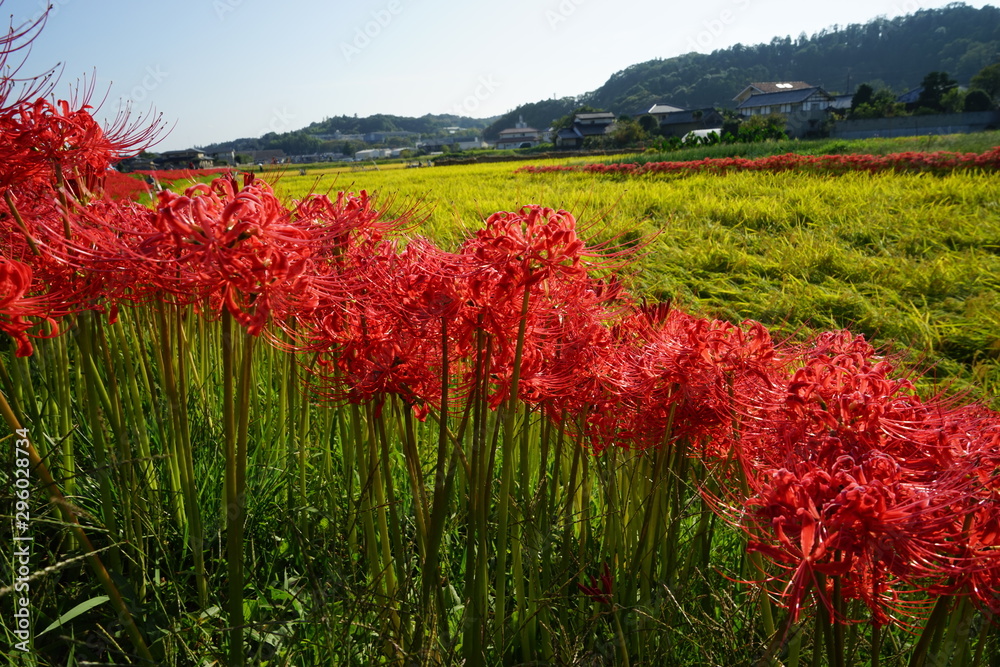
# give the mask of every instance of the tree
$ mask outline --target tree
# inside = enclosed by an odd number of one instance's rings
[[[968,112],[988,111],[993,109],[994,105],[989,94],[985,91],[976,89],[969,91],[964,100],[963,111]]]
[[[941,105],[944,111],[948,113],[957,113],[963,110],[966,92],[956,87],[946,92],[941,101]]]
[[[773,113],[765,116],[755,115],[742,122],[738,130],[737,139],[742,142],[755,142],[759,141],[788,139],[785,129],[787,119],[781,114]]]
[[[851,113],[855,112],[862,104],[870,104],[874,95],[874,90],[868,83],[861,83],[858,87],[851,101]]]
[[[618,146],[627,146],[636,144],[648,138],[648,134],[637,121],[629,119],[620,119],[616,121],[615,126],[611,133],[611,139],[614,144]]]
[[[921,91],[915,105],[917,109],[928,109],[939,112],[946,110],[943,103],[946,94],[957,87],[957,82],[949,77],[946,72],[935,71],[927,74],[921,83]]]
[[[996,101],[1000,95],[1000,62],[985,67],[972,77],[970,83],[970,88],[983,91],[988,95],[990,99]]]
[[[658,134],[660,129],[659,122],[656,118],[650,114],[643,114],[638,119],[638,123],[643,130],[650,136]]]

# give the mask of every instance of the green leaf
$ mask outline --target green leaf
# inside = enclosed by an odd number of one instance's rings
[[[82,602],[60,616],[50,625],[35,636],[38,637],[65,624],[80,615],[88,611],[109,600],[109,596],[98,596],[89,600]]]

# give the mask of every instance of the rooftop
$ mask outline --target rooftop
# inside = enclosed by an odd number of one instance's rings
[[[809,87],[809,88],[767,93],[752,95],[739,104],[736,108],[743,109],[752,107],[769,106],[796,103],[804,101],[816,93],[820,93],[822,98],[829,99],[833,99],[824,91],[818,87]]]

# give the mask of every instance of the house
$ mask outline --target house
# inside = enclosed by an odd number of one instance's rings
[[[453,150],[460,151],[486,148],[490,147],[478,137],[474,137],[472,138],[458,139],[453,142],[452,145]]]
[[[519,120],[515,124],[515,128],[510,128],[500,131],[496,146],[497,149],[505,149],[528,148],[536,146],[542,143],[542,132],[528,126],[523,120],[523,116],[519,116]]]
[[[667,115],[685,111],[683,108],[665,104],[658,104],[653,105],[646,113],[655,117],[657,120],[662,122],[662,118]]]
[[[613,112],[594,112],[592,113],[581,113],[575,114],[573,124],[568,128],[563,128],[556,133],[555,143],[556,147],[567,148],[581,148],[587,138],[600,137],[611,132],[614,126],[615,118]]]
[[[815,87],[810,84],[800,81],[791,81],[789,82],[755,82],[750,84],[741,91],[733,100],[738,105],[742,103],[751,96],[756,95],[780,92],[788,92]]]
[[[852,105],[854,94],[845,94],[843,95],[837,95],[833,97],[833,99],[828,108],[845,112],[850,110]]]
[[[236,164],[236,150],[230,150],[228,151],[217,152],[212,155],[213,161],[217,164],[223,164],[232,166]]]
[[[834,98],[818,86],[795,90],[751,95],[737,105],[736,110],[746,116],[776,113],[788,116],[794,113],[803,112],[825,111],[832,103]]]
[[[822,131],[823,125],[827,119],[835,98],[819,87],[812,87],[788,91],[751,95],[738,105],[736,110],[745,117],[775,114],[785,117],[785,131],[790,138],[801,138],[816,135]]]
[[[692,132],[707,129],[721,128],[724,122],[723,116],[715,108],[705,108],[692,110],[683,110],[662,114],[659,118],[661,133],[666,137],[672,136],[683,137]]]
[[[579,113],[574,115],[574,125],[579,125],[582,127],[597,127],[606,128],[614,124],[615,120],[615,115],[611,112],[594,112],[590,113]]]
[[[250,151],[251,158],[252,162],[259,164],[276,164],[285,162],[286,155],[282,149],[266,149],[264,150]]]
[[[384,148],[376,148],[374,149],[370,149],[357,151],[354,156],[356,161],[364,161],[382,158],[391,157],[392,155],[392,149]]]
[[[202,151],[197,149],[185,149],[187,150],[166,151],[160,154],[155,160],[156,165],[158,169],[201,169],[212,168],[214,165],[213,160]]]
[[[140,170],[156,170],[157,166],[153,159],[145,158],[136,156],[119,161],[115,166],[117,170],[123,173],[127,173]]]

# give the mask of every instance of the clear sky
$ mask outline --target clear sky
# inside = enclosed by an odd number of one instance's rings
[[[893,17],[948,4],[945,0],[705,0],[690,2],[655,0],[508,0],[501,2],[426,0],[358,0],[354,2],[303,0],[5,0],[1,7],[17,24],[35,17],[47,3],[54,8],[30,55],[25,71],[39,72],[59,62],[64,68],[56,94],[64,96],[79,77],[96,75],[98,98],[108,95],[97,119],[114,117],[120,100],[130,100],[136,110],[161,112],[173,129],[154,149],[169,150],[299,129],[328,116],[383,113],[410,116],[445,112],[483,118],[502,114],[523,103],[586,93],[599,87],[614,73],[637,63],[694,51],[705,52],[734,45],[768,42],[774,37],[809,35],[831,26],[865,22],[879,16]],[[965,2],[973,7],[996,3]]]

